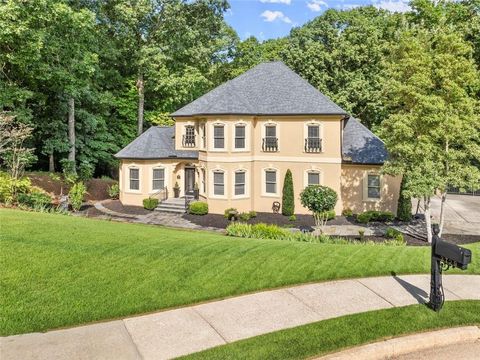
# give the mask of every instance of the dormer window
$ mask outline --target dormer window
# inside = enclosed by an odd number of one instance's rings
[[[305,140],[305,152],[321,152],[322,144],[322,142],[320,136],[320,125],[314,124],[307,126],[307,137]]]
[[[185,133],[183,136],[183,143],[182,141],[183,147],[195,147],[195,129],[193,125],[186,125],[185,128]]]

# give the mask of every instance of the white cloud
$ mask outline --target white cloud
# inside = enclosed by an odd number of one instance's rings
[[[392,12],[406,12],[411,10],[410,6],[408,5],[408,1],[404,0],[382,0],[378,2],[377,2],[374,6],[380,9],[383,9],[388,10]]]
[[[307,2],[307,6],[311,11],[318,12],[320,11],[322,7],[328,7],[328,5],[325,1],[321,0],[310,0],[310,2]]]
[[[265,3],[274,3],[290,5],[291,4],[291,0],[260,0],[260,2]]]
[[[277,20],[282,21],[289,24],[293,22],[292,21],[280,11],[275,11],[265,10],[261,15],[264,19],[264,21],[269,22],[273,22]]]

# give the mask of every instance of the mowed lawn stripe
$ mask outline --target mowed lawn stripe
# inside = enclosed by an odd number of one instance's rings
[[[132,315],[265,289],[308,282],[389,274],[393,271],[399,274],[410,273],[425,273],[429,271],[429,247],[397,247],[358,245],[329,245],[233,238],[210,232],[188,231],[136,224],[129,224],[50,214],[0,209],[1,264],[0,333],[5,335],[39,331]],[[478,243],[469,245],[473,252],[473,262],[468,271],[478,273],[479,261],[477,254],[480,247]]]

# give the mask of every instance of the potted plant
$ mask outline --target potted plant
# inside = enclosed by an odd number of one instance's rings
[[[195,182],[193,193],[194,195],[194,199],[197,200],[199,199],[199,187],[197,182]]]
[[[173,188],[174,192],[174,196],[175,198],[179,198],[180,194],[180,187],[178,183],[179,182],[175,182],[175,184]]]

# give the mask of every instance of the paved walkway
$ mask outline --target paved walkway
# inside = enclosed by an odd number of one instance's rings
[[[18,359],[26,360],[84,359],[168,359],[266,333],[345,315],[426,302],[429,290],[429,275],[406,275],[408,276],[354,279],[304,285],[263,292],[125,319],[44,333],[35,333],[1,338],[1,360]],[[480,299],[480,275],[445,275],[444,282],[446,300]]]
[[[151,213],[144,215],[137,215],[121,213],[107,208],[100,202],[93,203],[95,208],[115,220],[136,223],[150,224],[155,225],[160,225],[179,228],[204,230],[213,231],[222,231],[224,230],[209,227],[205,227],[195,224],[184,218],[180,214],[157,211],[152,211]]]

